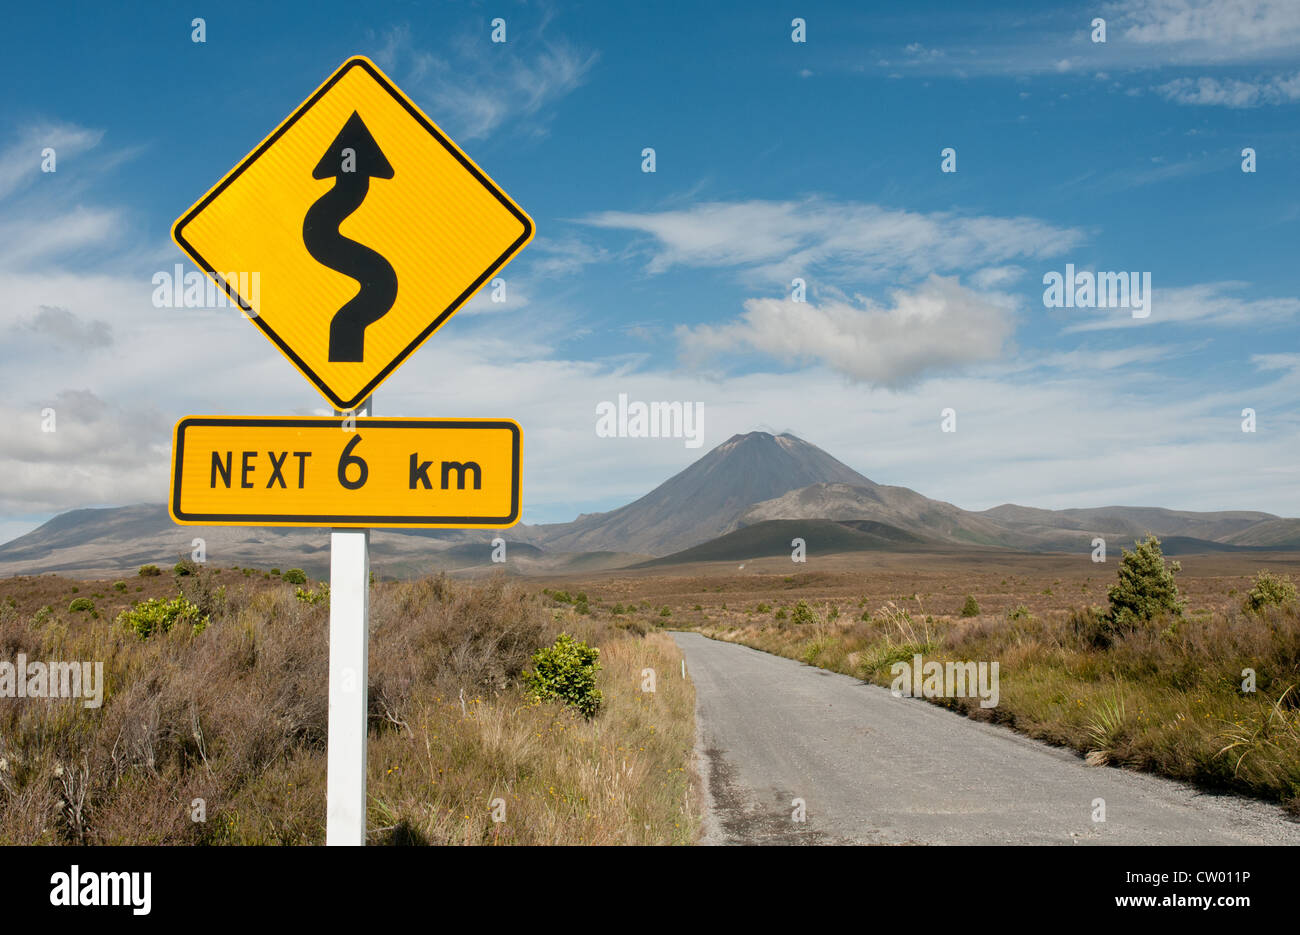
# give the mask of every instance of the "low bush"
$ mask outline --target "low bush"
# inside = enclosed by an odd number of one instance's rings
[[[1243,603],[1243,608],[1246,612],[1257,613],[1267,606],[1280,606],[1297,601],[1297,590],[1289,577],[1275,575],[1263,569],[1257,575],[1253,585]]]
[[[557,699],[573,705],[587,718],[594,717],[602,703],[602,693],[596,687],[596,674],[600,668],[598,661],[600,650],[572,637],[566,633],[561,633],[552,646],[540,649],[532,656],[533,670],[523,672],[524,684],[534,697],[542,701]]]
[[[792,624],[799,625],[816,623],[816,615],[806,600],[800,599],[794,607],[790,618]]]
[[[117,619],[119,623],[135,632],[143,640],[160,631],[166,633],[178,624],[188,625],[196,635],[208,626],[209,618],[201,613],[198,606],[181,595],[171,600],[159,598],[150,599],[121,612]]]
[[[298,586],[295,590],[295,598],[301,602],[311,605],[317,605],[328,604],[329,600],[329,586],[324,584],[318,589],[308,590]]]

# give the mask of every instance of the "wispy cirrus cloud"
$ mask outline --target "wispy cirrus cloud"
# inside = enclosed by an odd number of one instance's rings
[[[1276,326],[1300,321],[1300,297],[1282,296],[1248,299],[1236,294],[1250,287],[1250,283],[1238,281],[1221,281],[1180,287],[1154,289],[1151,301],[1152,312],[1148,318],[1134,319],[1128,309],[1113,309],[1105,317],[1095,318],[1069,326],[1066,333],[1096,331],[1147,326],[1163,323],[1197,324],[1227,327],[1248,325],[1257,326]]]
[[[800,201],[701,202],[683,209],[639,213],[616,211],[601,212],[584,218],[583,223],[599,228],[639,232],[651,238],[647,271],[655,275],[677,267],[735,267],[768,281],[788,283],[790,278],[824,273],[846,281],[868,281],[898,274],[916,276],[1002,264],[1013,259],[1040,258],[1059,254],[1080,244],[1086,235],[1079,229],[1059,226],[1032,218],[898,210],[873,204],[808,198]]]
[[[981,29],[974,37],[941,45],[901,42],[876,63],[878,68],[907,74],[966,77],[995,74],[1033,75],[1074,73],[1108,78],[1111,73],[1200,66],[1258,66],[1267,62],[1295,62],[1300,45],[1300,5],[1290,0],[1120,0],[1099,4],[1095,10],[1074,10],[1067,14],[1044,10],[1037,16],[1007,15],[995,30],[986,28],[998,13],[979,13]],[[1092,20],[1099,15],[1107,24],[1106,42],[1092,41]],[[925,32],[925,25],[918,23],[918,32]]]
[[[104,135],[102,131],[64,123],[46,122],[27,126],[20,130],[14,140],[0,152],[0,198],[5,198],[31,185],[45,175],[41,170],[44,150],[53,150],[56,168],[58,158],[70,159],[98,146]]]
[[[406,25],[387,30],[375,61],[391,72],[425,106],[435,120],[457,138],[481,140],[510,122],[525,121],[534,132],[542,132],[549,109],[584,83],[599,57],[598,53],[577,47],[565,40],[544,38],[540,29],[530,34],[517,33],[506,43],[491,43],[485,34],[472,36],[464,35],[442,44],[438,53],[421,46]]]

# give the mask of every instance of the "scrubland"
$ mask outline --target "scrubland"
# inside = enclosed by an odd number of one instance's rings
[[[102,660],[105,686],[102,708],[88,709],[80,699],[0,698],[0,842],[24,844],[323,844],[328,703],[328,601],[322,587],[263,572],[193,569],[119,582],[74,582],[53,576],[0,581],[0,660]],[[698,801],[690,764],[694,737],[692,688],[679,674],[680,656],[668,634],[578,611],[505,579],[469,584],[438,577],[372,586],[368,835],[372,844],[692,844],[698,829]],[[564,630],[600,649],[602,709],[589,719],[561,701],[538,702],[519,679],[534,653]],[[144,638],[116,618],[134,602],[180,592],[199,613]],[[646,669],[654,670],[655,691],[646,691]]]

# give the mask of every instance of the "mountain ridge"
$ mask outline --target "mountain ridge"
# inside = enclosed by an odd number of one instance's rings
[[[1097,535],[1117,547],[1152,532],[1181,550],[1300,550],[1300,519],[1247,510],[1201,512],[1153,507],[1113,506],[1051,510],[1009,503],[974,512],[900,486],[879,484],[793,433],[737,433],[638,499],[610,511],[581,514],[569,523],[515,526],[507,530],[372,530],[372,557],[377,565],[416,574],[420,569],[489,567],[492,539],[506,539],[511,571],[543,571],[577,567],[613,567],[663,559],[731,537],[701,553],[727,555],[750,542],[769,552],[782,522],[831,523],[819,528],[849,549],[959,547],[1015,551],[1087,551]],[[172,523],[163,504],[135,504],[122,507],[75,509],[56,516],[37,529],[0,546],[0,575],[52,571],[118,573],[188,555],[194,538],[203,538],[210,559],[327,571],[329,530],[267,527],[181,527]]]

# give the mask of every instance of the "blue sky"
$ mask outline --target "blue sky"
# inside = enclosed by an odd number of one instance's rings
[[[10,402],[0,540],[21,533],[65,508],[165,500],[170,424],[187,413],[312,413],[324,403],[251,325],[229,311],[152,308],[150,277],[182,260],[168,236],[169,224],[352,53],[368,54],[533,216],[538,237],[506,271],[511,300],[502,306],[477,298],[378,391],[379,415],[515,416],[526,429],[525,521],[560,521],[632,500],[700,455],[677,439],[600,439],[594,434],[595,404],[618,396],[703,402],[706,450],[739,430],[794,431],[873,478],[978,509],[1009,501],[1053,508],[1121,503],[1300,514],[1297,230],[1300,208],[1300,5],[1292,2],[947,3],[643,5],[498,3],[126,5],[26,5],[9,13],[11,45],[0,67],[0,278],[4,283],[0,377]],[[1044,308],[1042,276],[1072,263],[1079,269],[1150,271],[1154,287],[1151,317],[1135,321],[1125,310]],[[957,409],[958,432],[940,433],[940,410]],[[59,412],[58,432],[39,432],[42,408]],[[792,277],[807,280],[807,303],[789,301]],[[191,42],[191,17],[206,18],[206,43]],[[506,18],[507,42],[491,43],[491,19]],[[957,150],[957,172],[940,172],[942,148]],[[45,146],[58,152],[57,172],[39,172]],[[1242,173],[1242,148],[1256,149],[1258,172]],[[1240,431],[1244,407],[1257,410],[1258,432]],[[791,42],[793,17],[806,20],[807,43]],[[645,146],[656,149],[656,173],[640,171]],[[1107,22],[1106,43],[1090,40],[1095,16]]]

